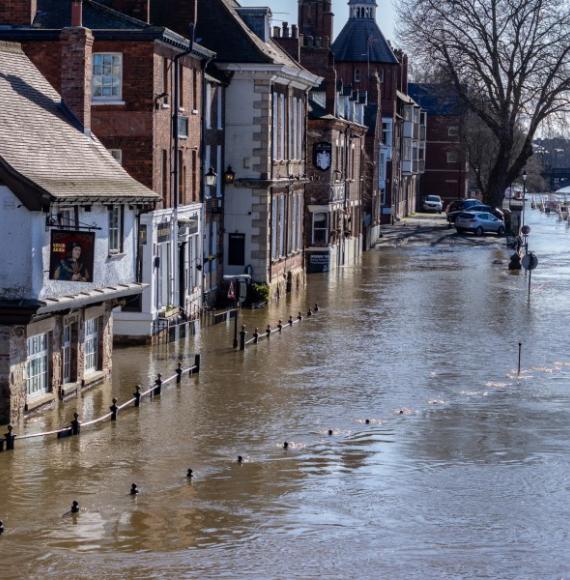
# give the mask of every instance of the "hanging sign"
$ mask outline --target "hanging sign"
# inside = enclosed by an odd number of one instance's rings
[[[50,262],[49,279],[68,282],[84,282],[89,283],[93,282],[95,238],[95,233],[63,230],[52,230],[50,246]]]
[[[314,145],[313,156],[313,160],[314,166],[318,169],[322,171],[327,171],[331,168],[332,162],[332,147],[331,143],[325,142],[319,142]]]

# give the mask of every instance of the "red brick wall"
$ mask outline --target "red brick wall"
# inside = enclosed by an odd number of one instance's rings
[[[61,43],[58,41],[46,41],[42,42],[28,42],[22,44],[25,53],[56,90],[61,93]]]
[[[0,0],[0,24],[29,25],[34,21],[37,10],[37,0]]]

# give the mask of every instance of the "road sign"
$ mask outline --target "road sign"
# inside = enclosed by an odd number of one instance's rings
[[[531,271],[537,268],[538,264],[538,259],[536,255],[531,252],[524,256],[522,260],[522,265],[525,270],[529,270]]]
[[[521,228],[521,233],[526,236],[530,234],[531,230],[530,226],[526,225]]]
[[[230,284],[227,296],[228,300],[236,300],[236,296],[235,289],[233,281]]]

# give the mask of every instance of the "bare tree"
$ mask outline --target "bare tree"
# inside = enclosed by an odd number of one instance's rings
[[[516,179],[532,155],[532,141],[537,130],[545,120],[570,111],[570,3],[566,0],[399,0],[400,35],[418,64],[430,70],[443,70],[464,102],[494,138],[492,145],[493,154],[482,187],[486,200],[494,205],[501,205],[506,187]]]

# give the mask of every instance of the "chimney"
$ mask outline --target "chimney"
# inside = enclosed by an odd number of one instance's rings
[[[72,4],[71,27],[83,27],[83,4],[82,0],[72,0]]]
[[[86,134],[90,134],[91,130],[92,69],[93,36],[90,30],[79,26],[63,29],[60,35],[61,49],[61,94],[63,102],[79,121],[83,127]],[[73,10],[77,3],[82,4],[73,0]]]
[[[294,23],[291,27],[291,36],[293,39],[297,39],[299,37],[297,24],[296,26]]]
[[[111,4],[112,8],[127,15],[147,23],[150,23],[150,0],[112,0]]]
[[[273,37],[275,38],[279,38],[281,35],[281,28],[278,26],[274,26],[273,29]]]
[[[37,0],[0,0],[0,25],[5,25],[28,26],[32,25],[35,19],[37,11]]]
[[[283,22],[283,30],[282,34],[283,38],[289,38],[290,34],[289,33],[289,26],[287,22]]]

